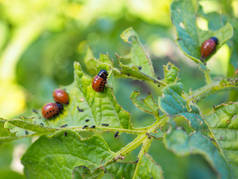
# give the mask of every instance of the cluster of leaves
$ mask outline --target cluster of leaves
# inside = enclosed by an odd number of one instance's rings
[[[233,28],[229,23],[214,31],[212,28],[205,32],[200,30],[195,23],[197,16],[203,14],[195,0],[175,0],[171,6],[171,12],[172,20],[178,33],[178,44],[185,54],[201,66],[209,83],[202,88],[186,94],[179,78],[179,69],[171,63],[164,66],[164,79],[158,80],[155,76],[153,65],[136,32],[131,28],[124,31],[121,36],[123,40],[131,45],[130,53],[125,56],[118,56],[114,64],[108,55],[101,55],[97,60],[89,48],[83,61],[74,63],[74,81],[71,85],[63,87],[68,93],[70,97],[70,103],[58,117],[52,120],[46,120],[41,116],[40,111],[36,111],[32,116],[12,120],[0,119],[1,128],[0,141],[4,142],[25,137],[40,136],[27,150],[22,159],[25,175],[29,178],[102,178],[106,173],[116,178],[163,178],[163,173],[161,168],[152,158],[149,153],[149,149],[153,140],[162,140],[167,149],[180,156],[191,154],[201,154],[221,178],[238,177],[237,169],[238,161],[236,139],[236,132],[238,120],[238,103],[223,104],[214,108],[211,114],[205,116],[201,114],[197,102],[205,96],[222,89],[234,87],[238,87],[238,79],[223,79],[219,81],[211,81],[205,67],[199,60],[199,49],[203,41],[212,35],[218,37],[220,42],[218,49],[232,36]],[[108,86],[103,93],[95,92],[91,86],[92,78],[102,69],[106,69],[111,75],[108,83],[113,86],[113,78],[130,78],[148,83],[161,90],[161,94],[155,98],[151,94],[143,98],[138,90],[131,93],[131,100],[137,108],[152,115],[156,121],[152,124],[139,129],[134,127],[129,113],[119,105],[113,93],[113,89]],[[104,132],[120,133],[128,133],[136,136],[130,143],[114,152],[107,143],[103,135]],[[131,161],[127,156],[131,152],[141,146],[137,161]]]

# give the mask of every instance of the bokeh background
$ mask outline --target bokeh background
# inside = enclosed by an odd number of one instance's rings
[[[45,103],[52,99],[52,91],[57,87],[70,84],[73,80],[73,61],[82,61],[87,45],[91,48],[96,58],[102,53],[108,53],[111,58],[115,60],[115,53],[122,55],[129,53],[130,47],[121,40],[120,35],[126,28],[132,27],[137,31],[151,58],[158,78],[163,76],[162,66],[170,61],[180,68],[180,77],[185,86],[186,90],[198,88],[205,84],[204,77],[195,64],[184,56],[175,42],[176,33],[170,19],[170,6],[171,0],[50,0],[0,0],[0,117],[7,118],[12,118],[31,113],[32,109],[38,109]],[[158,141],[153,143],[150,153],[163,169],[165,178],[216,178],[216,173],[201,156],[195,155],[180,157],[165,149],[162,142]],[[151,91],[154,95],[158,93],[149,86],[141,82],[125,79],[116,79],[114,83],[115,94],[120,104],[131,113],[134,125],[139,126],[148,125],[153,122],[153,117],[140,111],[130,102],[129,97],[133,89],[139,89],[145,94]],[[31,143],[32,139],[25,139],[5,144],[0,144],[0,178],[22,178],[23,167],[20,163],[20,157]],[[236,63],[231,64],[231,59],[236,57],[237,49],[237,39],[233,38],[216,53],[208,63],[212,77],[216,79],[227,76],[232,76]],[[238,12],[238,0],[203,0],[198,1],[206,13],[217,12],[237,22]],[[210,96],[199,103],[203,113],[207,113],[213,106],[229,100],[237,100],[237,91],[226,91]],[[131,139],[129,135],[122,135],[119,141],[113,141],[111,135],[106,136],[115,150],[122,146]],[[207,27],[207,22],[203,19],[198,19],[197,25],[203,29]],[[135,157],[137,150],[130,157]]]

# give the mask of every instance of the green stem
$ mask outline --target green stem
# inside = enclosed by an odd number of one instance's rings
[[[128,129],[118,128],[102,127],[97,127],[93,129],[94,128],[88,128],[82,129],[82,127],[70,127],[66,128],[63,129],[67,129],[77,131],[92,131],[92,132],[96,130],[107,132],[122,132],[130,134],[137,134],[135,135],[146,133],[146,130],[140,129]],[[59,129],[60,131],[60,128]]]
[[[166,123],[167,119],[167,117],[163,116],[165,117],[160,118],[160,119],[158,118],[156,122],[149,127],[148,126],[148,130],[146,130],[146,132],[138,136],[130,143],[124,147],[119,151],[116,153],[115,154],[115,158],[117,158],[119,156],[123,156],[135,149],[143,143],[143,141],[148,137],[147,133],[148,134],[155,131],[157,128],[162,126]]]
[[[49,131],[51,132],[47,131],[49,132],[40,132],[28,135],[18,136],[10,136],[0,137],[0,142],[9,142],[10,141],[24,138],[29,137],[39,136],[51,134],[53,132]]]
[[[138,136],[134,139],[134,140],[124,147],[119,151],[116,153],[115,154],[115,158],[117,158],[119,156],[124,156],[135,149],[140,146],[143,141],[147,138],[147,135],[146,134],[142,134]]]
[[[222,79],[224,80],[214,82],[199,89],[192,92],[192,96],[191,94],[188,98],[187,96],[187,102],[189,102],[193,100],[195,100],[197,101],[201,99],[207,95],[215,92],[221,90],[228,88],[237,88],[238,86],[237,79]]]
[[[204,74],[206,82],[206,84],[211,84],[212,81],[209,73],[209,72],[208,68],[207,70],[202,71],[204,72]]]
[[[138,161],[134,172],[133,179],[135,179],[137,175],[139,167],[140,167],[141,162],[144,155],[148,150],[151,144],[152,140],[148,138],[146,138],[143,142],[143,144],[138,156]]]
[[[144,77],[144,80],[150,81],[150,82],[159,84],[159,85],[163,86],[167,86],[167,85],[164,81],[160,80],[157,79],[145,74],[141,72],[140,71],[141,75],[145,76]],[[122,74],[127,76],[129,78],[140,80],[137,78],[139,77],[133,76],[131,73],[129,77],[128,73],[126,73],[122,71],[119,69],[112,67],[111,68],[115,74],[119,75],[123,75]]]

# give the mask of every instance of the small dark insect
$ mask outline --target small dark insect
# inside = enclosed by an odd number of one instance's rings
[[[66,132],[64,132],[64,136],[67,136],[69,134]]]
[[[59,127],[63,128],[69,126],[67,125],[69,124],[65,124]]]
[[[100,125],[105,126],[109,126],[109,124],[103,123]]]
[[[103,92],[106,84],[107,82],[107,78],[108,74],[106,70],[101,70],[93,79],[92,84],[92,88],[97,92]]]
[[[86,119],[85,122],[89,122],[90,120],[91,119]]]
[[[115,139],[116,138],[119,136],[119,132],[117,131],[114,135]]]
[[[65,91],[61,89],[57,89],[53,91],[53,97],[55,101],[56,102],[62,104],[68,104],[69,102],[69,97],[66,91]]]
[[[27,131],[25,131],[25,135],[28,135],[30,133]]]
[[[93,125],[89,128],[95,128],[97,126]]]
[[[79,106],[77,106],[77,110],[80,112],[83,112],[84,110],[79,108]]]
[[[138,66],[138,69],[141,70],[143,68],[140,66]]]
[[[48,119],[52,118],[56,116],[61,112],[63,107],[62,106],[61,104],[55,103],[47,103],[49,104],[45,104],[42,108],[42,114],[44,118]]]
[[[202,60],[204,60],[208,57],[215,51],[217,46],[219,42],[217,38],[215,37],[211,37],[211,38],[203,42],[201,48],[201,56]]]
[[[32,112],[38,114],[38,111],[36,109],[32,109]]]
[[[44,124],[42,123],[39,124],[42,126],[44,126]]]
[[[134,162],[137,163],[138,163],[139,159],[138,159]]]
[[[84,129],[88,127],[88,125],[86,125],[81,128]]]

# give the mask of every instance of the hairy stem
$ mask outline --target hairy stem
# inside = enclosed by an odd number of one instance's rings
[[[143,144],[138,156],[138,161],[134,172],[133,179],[135,179],[137,175],[139,167],[140,167],[141,162],[144,155],[148,150],[151,144],[152,140],[153,139],[147,138],[143,141]]]
[[[188,98],[187,96],[187,102],[189,102],[193,100],[197,101],[200,100],[206,96],[217,91],[222,90],[228,88],[237,88],[238,86],[238,79],[222,79],[224,80],[214,82],[199,89],[192,92],[192,96],[191,94]]]
[[[142,134],[146,133],[146,130],[142,129],[130,129],[116,128],[104,127],[88,128],[82,129],[82,127],[70,127],[66,128],[63,129],[67,129],[77,131],[95,131],[95,130],[107,132],[122,132],[130,134]],[[60,130],[60,129],[61,128],[57,129]]]

